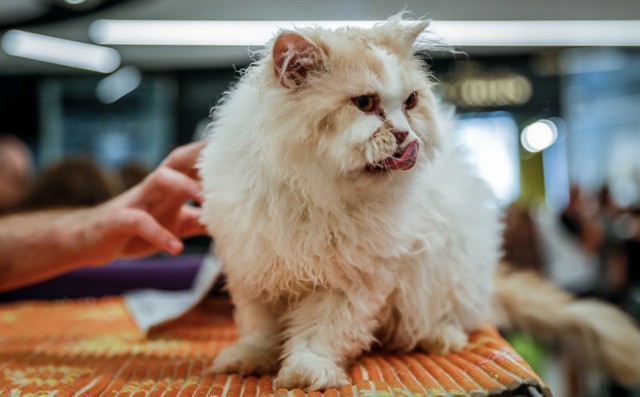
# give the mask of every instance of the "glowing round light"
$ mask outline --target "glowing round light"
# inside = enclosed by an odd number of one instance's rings
[[[558,139],[558,130],[555,124],[549,120],[539,120],[527,126],[522,132],[521,137],[522,146],[528,151],[533,153],[542,151],[551,146]]]

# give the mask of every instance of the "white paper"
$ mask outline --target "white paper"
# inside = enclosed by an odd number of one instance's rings
[[[194,280],[192,287],[188,290],[182,291],[166,291],[153,289],[139,290],[125,294],[125,304],[137,325],[146,334],[151,328],[182,316],[202,301],[212,288],[220,274],[221,264],[218,258],[212,255],[207,255],[203,261]]]

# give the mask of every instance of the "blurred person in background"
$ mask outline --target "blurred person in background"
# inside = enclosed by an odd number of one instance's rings
[[[120,177],[124,186],[124,191],[134,186],[142,181],[148,175],[150,171],[146,166],[139,162],[132,161],[127,163],[120,167],[119,172]]]
[[[628,216],[627,220],[628,232],[627,237],[623,240],[624,256],[624,262],[625,266],[623,278],[625,282],[622,290],[623,302],[623,307],[640,322],[640,206],[636,206],[628,211]]]
[[[83,155],[78,155],[66,158],[44,169],[36,178],[27,191],[23,200],[18,206],[19,211],[28,211],[49,208],[68,208],[92,206],[103,203],[125,190],[119,176],[109,172],[98,164],[93,158]]]
[[[25,194],[34,169],[33,156],[27,145],[15,136],[7,135],[0,135],[0,215],[14,209],[21,201]]]
[[[550,279],[566,288],[579,296],[592,296],[596,294],[600,283],[601,272],[600,267],[600,250],[603,239],[603,230],[596,200],[586,192],[578,185],[571,185],[568,205],[558,214],[549,213],[545,216],[545,211],[540,211],[536,220],[543,241],[542,250],[545,266],[545,272]]]
[[[624,229],[626,229],[624,220],[627,215],[625,215],[625,209],[618,206],[614,200],[607,185],[604,185],[598,193],[598,215],[602,228],[602,240],[599,248],[600,268],[600,276],[598,288],[598,296],[603,299],[619,304],[621,303],[622,294],[626,283],[626,268],[624,250]]]
[[[519,268],[533,270],[537,272],[542,272],[543,259],[540,252],[539,239],[535,223],[530,214],[528,209],[516,202],[506,208],[504,219],[503,244],[504,255],[502,259]]]
[[[568,206],[560,213],[560,221],[566,231],[575,237],[579,242],[582,248],[591,253],[599,252],[604,236],[597,205],[577,184],[570,187],[569,201]]]

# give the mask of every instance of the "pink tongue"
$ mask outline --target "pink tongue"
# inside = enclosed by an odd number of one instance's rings
[[[419,144],[417,140],[414,140],[407,145],[399,158],[389,157],[379,164],[381,168],[392,169],[398,169],[407,170],[411,168],[415,165],[417,159]]]

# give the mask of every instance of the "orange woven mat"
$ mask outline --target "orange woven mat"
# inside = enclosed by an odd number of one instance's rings
[[[301,397],[306,394],[301,390],[272,390],[272,378],[208,373],[207,369],[219,350],[237,338],[228,303],[221,301],[207,301],[181,319],[145,337],[136,327],[126,310],[121,297],[95,300],[43,302],[24,302],[0,305],[0,397],[39,396],[217,396],[240,397],[274,395],[278,397]],[[467,350],[442,357],[418,353],[395,355],[384,353],[369,353],[351,367],[353,386],[308,393],[308,397],[395,396],[460,396],[465,395],[552,396],[548,389],[531,369],[493,329],[476,331]]]

